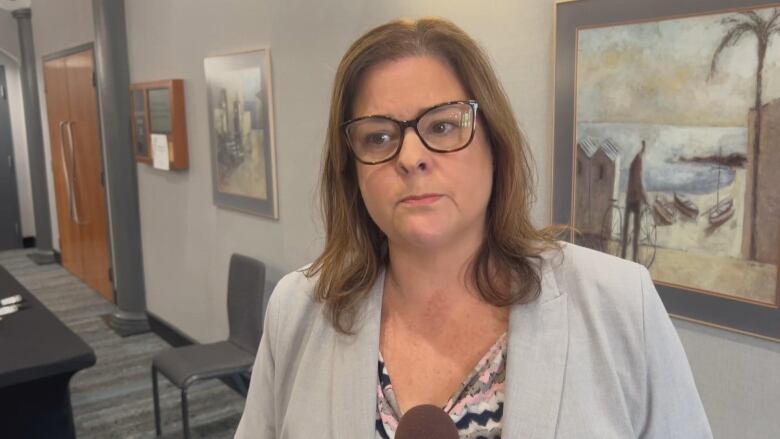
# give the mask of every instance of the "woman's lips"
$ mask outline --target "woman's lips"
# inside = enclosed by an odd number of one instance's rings
[[[420,195],[414,195],[406,197],[401,200],[401,203],[408,205],[426,205],[431,204],[435,202],[443,196],[440,194],[422,194]]]

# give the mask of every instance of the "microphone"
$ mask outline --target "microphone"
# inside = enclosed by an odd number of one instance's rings
[[[395,439],[459,439],[459,434],[455,425],[447,414],[439,407],[432,405],[418,405],[408,410],[400,419],[395,435]]]

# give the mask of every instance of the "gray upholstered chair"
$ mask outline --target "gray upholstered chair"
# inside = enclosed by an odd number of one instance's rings
[[[246,396],[247,388],[241,374],[250,373],[262,333],[263,318],[268,296],[264,294],[265,276],[265,265],[261,262],[246,256],[235,254],[230,259],[228,282],[227,305],[229,328],[229,340],[206,344],[197,344],[174,348],[161,352],[154,357],[151,370],[152,377],[156,434],[161,436],[161,428],[158,389],[157,372],[161,373],[180,389],[183,431],[185,439],[190,437],[187,399],[188,388],[197,381],[215,378],[231,378],[242,393]]]

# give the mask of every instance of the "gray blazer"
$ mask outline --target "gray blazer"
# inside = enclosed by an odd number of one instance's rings
[[[564,252],[548,251],[541,262],[542,288],[540,297],[530,304],[511,307],[508,340],[507,375],[502,438],[579,439],[673,438],[696,439],[712,437],[684,350],[646,269],[640,265],[571,244],[564,244]],[[355,336],[339,335],[328,322],[319,303],[312,300],[314,281],[294,271],[281,279],[270,300],[243,416],[235,436],[239,439],[309,439],[313,438],[368,439],[375,437],[378,347],[383,277],[378,279],[364,304]]]

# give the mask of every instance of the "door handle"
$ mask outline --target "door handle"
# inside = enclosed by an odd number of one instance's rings
[[[74,215],[73,207],[74,195],[72,189],[70,173],[68,162],[69,153],[67,154],[64,144],[65,132],[64,134],[63,128],[68,122],[64,120],[59,122],[60,140],[60,148],[62,156],[62,160],[61,161],[63,170],[67,196],[68,196],[68,203],[69,215],[74,222],[76,222]]]
[[[68,133],[68,139],[70,148],[71,180],[72,200],[73,212],[72,218],[77,225],[83,225],[88,223],[81,220],[78,209],[78,200],[76,196],[77,189],[76,184],[76,171],[75,173],[76,160],[75,145],[73,141],[72,121],[67,121],[66,125]]]

